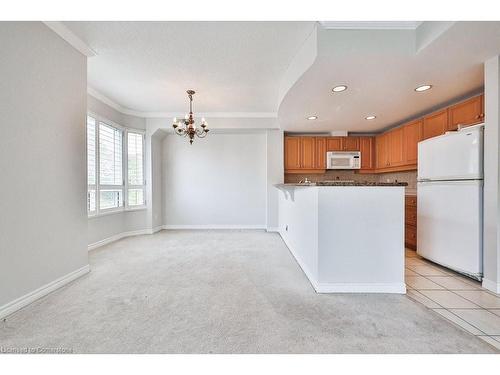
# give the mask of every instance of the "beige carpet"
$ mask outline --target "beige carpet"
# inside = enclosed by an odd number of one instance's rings
[[[450,323],[435,313],[403,295],[317,295],[278,235],[259,231],[163,231],[154,235],[128,238],[90,252],[91,273],[19,311],[0,323],[0,347],[9,348],[29,347],[62,348],[84,353],[495,353],[494,348]]]

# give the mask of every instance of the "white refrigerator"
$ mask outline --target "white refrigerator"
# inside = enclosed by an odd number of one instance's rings
[[[418,145],[417,221],[417,253],[423,257],[449,268],[479,280],[482,278],[483,212],[483,142],[484,124],[479,124],[422,141]]]

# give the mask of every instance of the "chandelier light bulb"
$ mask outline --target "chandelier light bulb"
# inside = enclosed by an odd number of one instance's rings
[[[187,113],[185,116],[186,121],[187,120],[189,119],[189,115]]]

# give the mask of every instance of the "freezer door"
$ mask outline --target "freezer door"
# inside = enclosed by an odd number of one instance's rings
[[[466,179],[479,179],[483,178],[483,125],[477,125],[471,127],[465,128],[457,132],[452,132],[436,137],[419,142],[418,147],[418,180],[443,180]]]
[[[461,181],[419,182],[417,188],[417,253],[430,260],[460,272],[479,278],[482,274],[482,202],[483,180],[467,181]]]

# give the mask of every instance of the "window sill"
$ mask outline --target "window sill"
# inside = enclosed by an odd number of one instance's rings
[[[98,213],[100,214],[92,215],[88,215],[88,220],[98,218],[105,216],[113,215],[123,213],[140,211],[147,210],[147,206],[140,206],[142,207],[134,208],[122,209],[118,210],[114,210]]]

